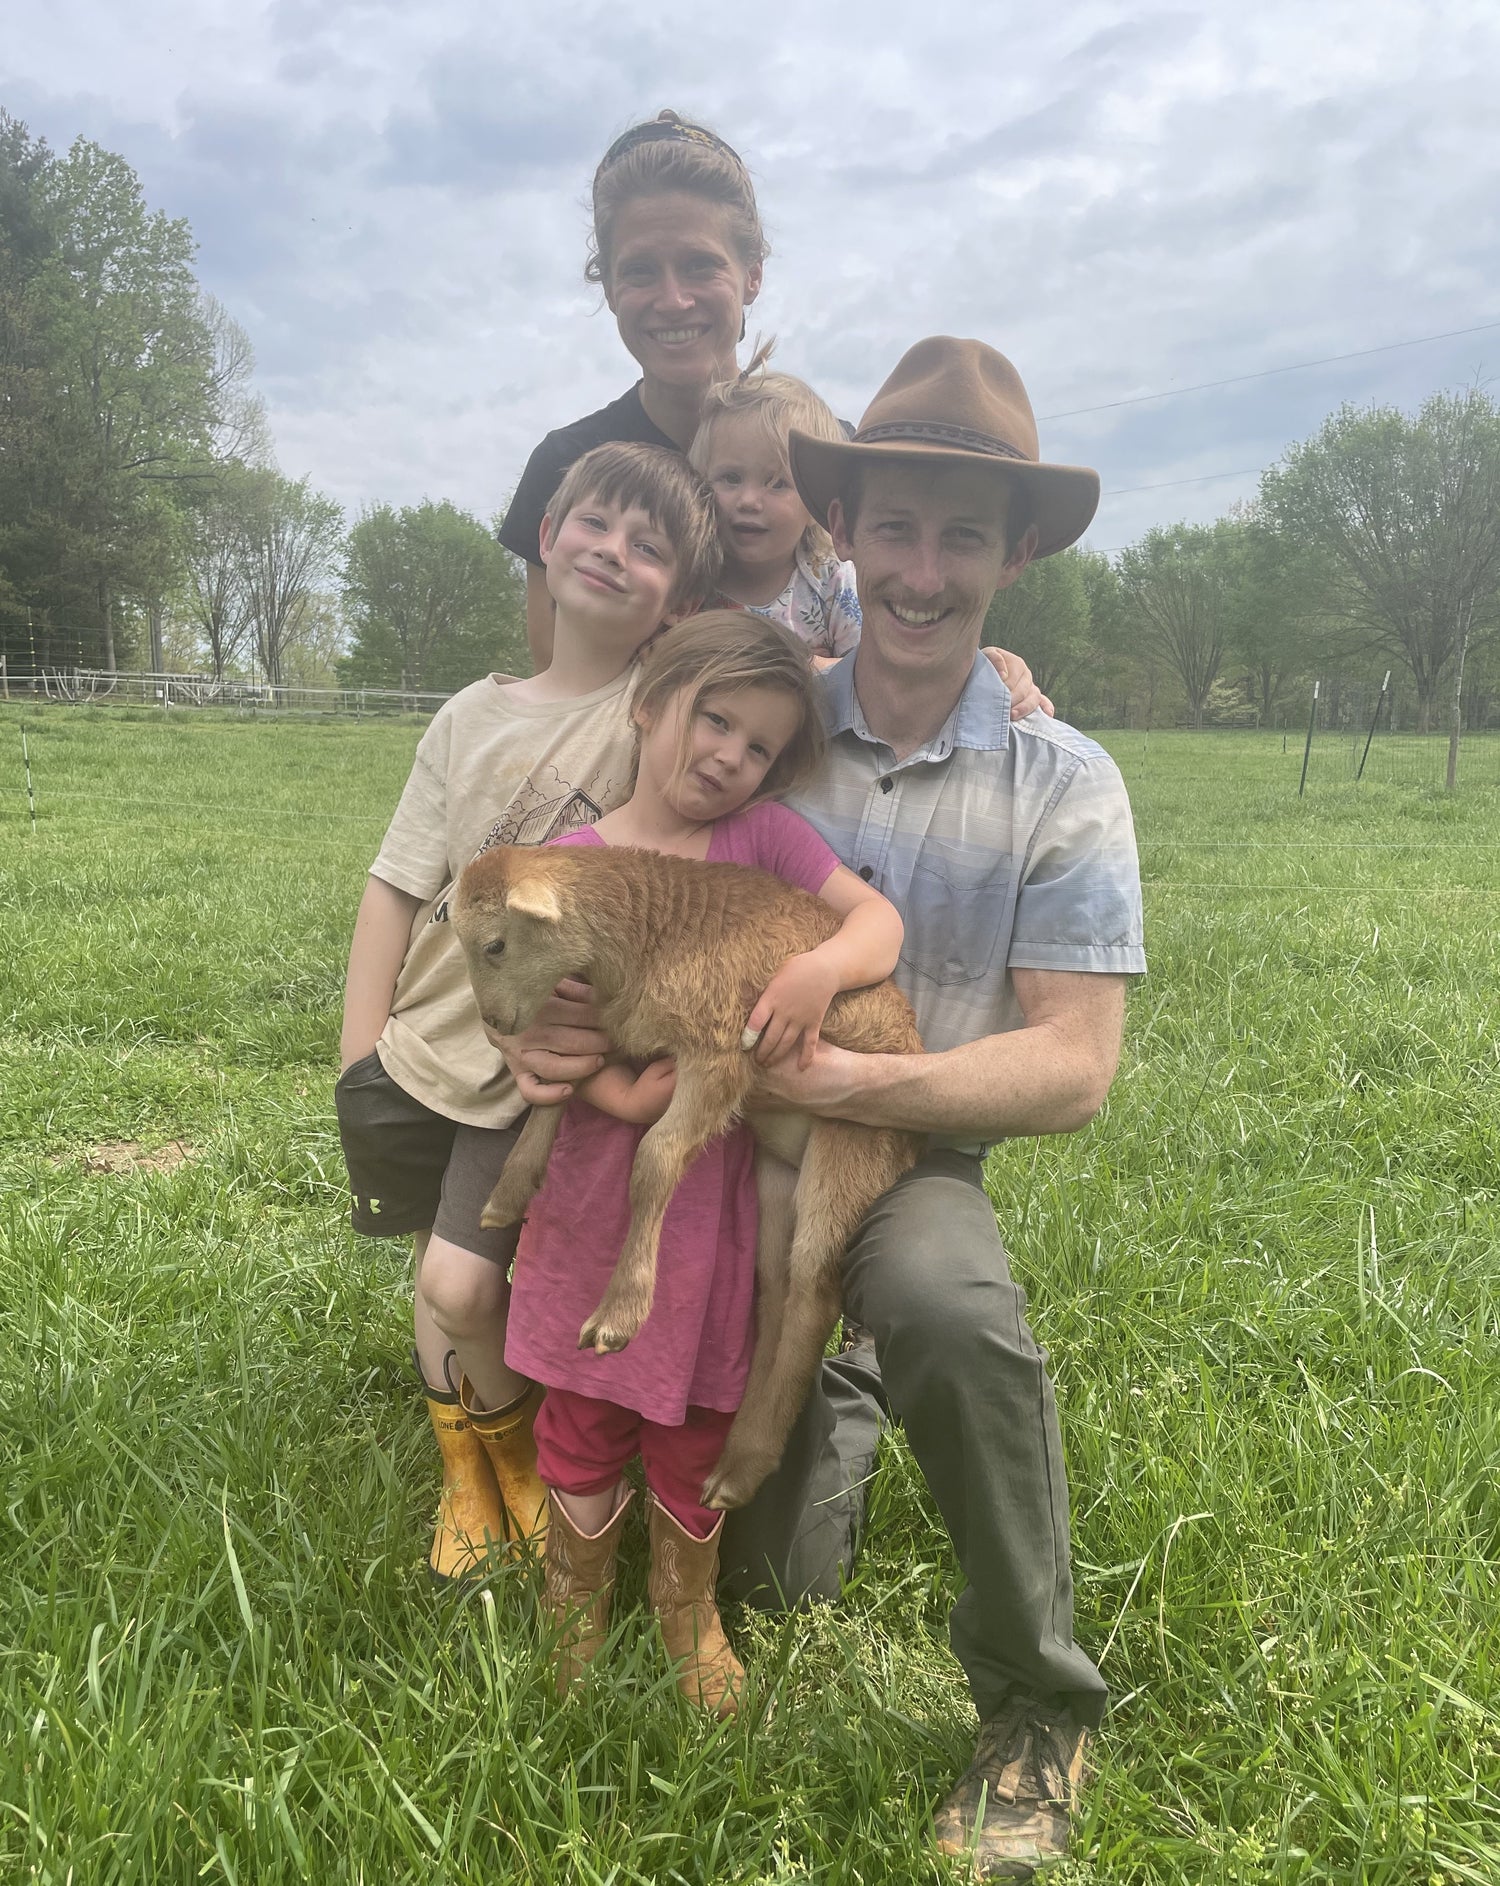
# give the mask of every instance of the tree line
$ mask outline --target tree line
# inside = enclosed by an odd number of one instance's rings
[[[189,225],[147,208],[138,177],[124,159],[80,138],[61,156],[0,110],[0,650],[12,675],[59,667],[183,669],[282,685],[330,683],[451,691],[489,669],[525,662],[523,582],[488,528],[450,503],[370,507],[349,530],[335,501],[276,469],[247,335],[197,283]]]
[[[1090,725],[1276,725],[1305,711],[1313,679],[1338,675],[1379,688],[1386,670],[1405,686],[1413,731],[1500,725],[1500,406],[1479,388],[1431,396],[1413,416],[1386,407],[1342,407],[1263,475],[1257,497],[1210,524],[1155,527],[1114,557],[1074,550],[1034,566],[994,600],[985,639],[1025,652],[1041,684],[1068,718]]]
[[[447,502],[369,506],[350,528],[333,500],[276,469],[247,335],[197,283],[189,225],[147,208],[138,177],[124,159],[80,138],[61,157],[0,110],[0,648],[13,674],[53,667],[185,669],[222,678],[450,691],[492,669],[526,672],[523,577],[484,523]],[[1345,406],[1263,475],[1257,498],[1210,524],[1158,526],[1112,557],[1077,549],[1035,565],[993,602],[985,637],[1023,652],[1064,715],[1084,725],[1273,725],[1300,712],[1315,676],[1405,677],[1417,728],[1500,722],[1500,406],[1479,388],[1432,395],[1417,413]]]

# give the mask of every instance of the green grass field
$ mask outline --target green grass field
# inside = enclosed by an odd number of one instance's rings
[[[361,883],[420,731],[414,723],[301,725],[0,709],[0,1291],[4,1499],[0,1763],[0,1878],[63,1882],[913,1882],[948,1877],[926,1847],[927,1817],[972,1748],[973,1718],[944,1634],[957,1571],[899,1438],[887,1446],[864,1568],[841,1604],[790,1620],[731,1618],[757,1703],[736,1725],[712,1726],[681,1708],[642,1628],[640,1550],[623,1582],[615,1644],[586,1694],[560,1707],[548,1689],[529,1572],[507,1569],[467,1601],[433,1593],[423,1574],[436,1459],[407,1363],[409,1283],[401,1253],[348,1232],[330,1098],[345,944]],[[1102,1661],[1115,1695],[1068,1882],[1500,1881],[1500,1068],[1497,1064],[1500,791],[1327,785],[1296,799],[1297,753],[1272,736],[1118,736],[1142,842],[1152,974],[1131,996],[1126,1060],[1105,1115],[1074,1139],[1015,1144],[991,1159],[993,1200],[1057,1374],[1073,1488],[1080,1638]],[[30,740],[41,826],[31,836],[20,768],[20,726]]]

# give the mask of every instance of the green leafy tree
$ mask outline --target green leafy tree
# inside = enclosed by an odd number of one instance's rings
[[[349,684],[452,691],[494,669],[520,674],[529,670],[524,629],[524,589],[509,555],[477,520],[447,501],[397,509],[385,504],[368,509],[349,534],[343,605],[355,634],[351,654],[340,670]]]
[[[1243,526],[1237,574],[1229,599],[1229,653],[1239,670],[1246,702],[1254,709],[1255,723],[1270,726],[1293,681],[1314,672],[1326,650],[1325,578],[1316,550],[1276,527],[1260,504],[1235,506],[1230,516]]]
[[[122,159],[83,139],[45,173],[45,191],[57,231],[57,244],[40,273],[55,376],[50,488],[63,526],[60,575],[86,588],[92,599],[104,666],[116,667],[115,612],[123,596],[157,597],[167,584],[174,549],[171,521],[155,486],[204,474],[210,459],[214,404],[214,348],[199,311],[191,235],[185,222],[147,211],[136,175]]]
[[[1434,394],[1413,417],[1392,408],[1340,408],[1310,441],[1294,447],[1262,480],[1262,503],[1283,534],[1321,553],[1324,607],[1345,628],[1349,646],[1397,658],[1409,668],[1417,688],[1419,731],[1429,731],[1445,674],[1456,674],[1454,693],[1461,689],[1464,656],[1471,639],[1481,640],[1495,625],[1500,597],[1500,405],[1473,388],[1462,394]]]
[[[60,657],[44,578],[56,566],[56,524],[37,485],[36,466],[50,439],[48,335],[39,278],[56,245],[56,228],[41,183],[54,158],[45,141],[32,138],[24,125],[0,110],[0,648],[17,664],[35,659],[48,666]]]
[[[0,358],[6,396],[0,434],[5,524],[0,549],[14,607],[19,600],[51,631],[65,622],[88,631],[88,656],[113,669],[123,651],[116,639],[122,604],[133,600],[153,611],[172,584],[176,545],[172,489],[203,475],[211,462],[215,428],[232,392],[242,393],[243,375],[230,362],[228,376],[192,272],[193,243],[186,223],[147,210],[136,175],[122,159],[81,138],[59,159],[9,118],[0,123],[0,240],[8,264],[0,314]]]
[[[1030,564],[1015,583],[997,592],[985,617],[983,644],[1013,649],[1027,660],[1038,686],[1049,696],[1060,700],[1067,685],[1089,656],[1090,598],[1084,571],[1084,553],[1069,550]]]

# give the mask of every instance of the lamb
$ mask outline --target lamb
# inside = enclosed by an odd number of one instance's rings
[[[452,910],[481,1015],[493,1032],[511,1036],[524,1030],[561,978],[579,976],[594,986],[603,1024],[622,1058],[677,1057],[676,1087],[668,1111],[642,1138],[631,1175],[631,1227],[603,1299],[580,1333],[580,1346],[617,1352],[637,1333],[652,1307],[661,1224],[676,1184],[700,1150],[744,1113],[757,1137],[756,1179],[760,1210],[755,1353],[743,1402],[702,1499],[722,1510],[745,1504],[777,1464],[840,1309],[842,1253],[866,1211],[920,1156],[921,1136],[755,1104],[761,1069],[747,1049],[746,1016],[786,958],[833,936],[840,920],[819,899],[760,870],[623,847],[496,847],[475,858],[462,875]],[[892,984],[837,995],[820,1032],[832,1045],[863,1052],[921,1052],[911,1006]],[[486,1225],[514,1225],[541,1184],[563,1109],[534,1107],[482,1216]]]

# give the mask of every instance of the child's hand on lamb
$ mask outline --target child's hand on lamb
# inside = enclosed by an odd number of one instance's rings
[[[757,1061],[767,1066],[790,1057],[801,1042],[796,1064],[804,1070],[811,1064],[826,1010],[840,986],[837,968],[816,950],[791,957],[772,979],[749,1016],[742,1042],[746,1049],[754,1049]]]
[[[671,1101],[676,1086],[676,1060],[667,1055],[650,1062],[637,1073],[632,1067],[618,1064],[609,1066],[578,1084],[576,1091],[577,1096],[604,1113],[633,1124],[653,1124],[664,1116]]]

